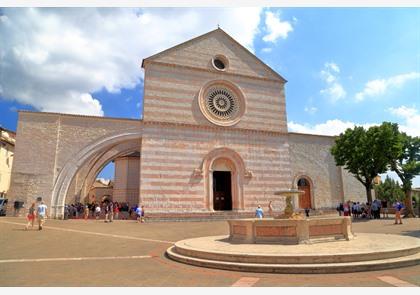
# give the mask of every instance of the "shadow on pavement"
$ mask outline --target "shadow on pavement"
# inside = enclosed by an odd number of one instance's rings
[[[420,238],[420,230],[413,230],[411,231],[402,231],[401,234],[402,235],[415,237]]]

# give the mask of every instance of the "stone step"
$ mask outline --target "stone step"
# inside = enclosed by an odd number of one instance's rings
[[[222,261],[185,256],[174,251],[175,247],[174,245],[165,252],[170,258],[176,261],[197,266],[237,271],[252,272],[275,273],[306,273],[340,273],[353,272],[370,271],[410,266],[420,264],[420,253],[399,257],[383,259],[352,262],[297,264],[287,264],[247,263]]]
[[[183,245],[176,243],[172,251],[180,255],[193,258],[208,260],[226,261],[227,262],[244,263],[285,264],[306,264],[329,263],[341,263],[365,261],[370,261],[387,259],[413,255],[420,253],[420,247],[410,247],[396,250],[384,251],[376,251],[361,253],[317,255],[316,254],[296,255],[280,255],[258,254],[244,254],[208,251],[202,251]]]

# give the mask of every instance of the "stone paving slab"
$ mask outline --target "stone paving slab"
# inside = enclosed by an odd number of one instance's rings
[[[85,261],[58,261],[54,262],[1,264],[0,269],[0,286],[72,286],[177,287],[229,287],[243,277],[254,277],[259,279],[252,287],[296,287],[303,286],[324,287],[328,286],[341,287],[392,287],[392,285],[379,279],[380,276],[391,276],[415,285],[420,286],[420,265],[394,269],[342,274],[264,274],[204,268],[179,263],[166,258],[164,254],[170,244],[95,235],[87,233],[52,230],[47,228],[40,232],[35,230],[26,232],[22,230],[25,220],[21,218],[0,217],[0,231],[1,259],[24,257],[28,258],[59,257],[94,257],[103,251],[106,256],[152,255],[152,258],[140,259],[99,260]],[[205,222],[163,222],[139,224],[132,221],[118,221],[107,225],[103,221],[65,220],[47,220],[46,226],[105,234],[170,241],[174,242],[185,239],[204,236],[228,235],[228,223],[223,221]],[[389,233],[404,236],[420,237],[420,218],[412,219],[403,219],[404,225],[393,225],[393,218],[387,219],[353,222],[353,228],[355,232]],[[13,222],[13,224],[7,224],[2,221]]]

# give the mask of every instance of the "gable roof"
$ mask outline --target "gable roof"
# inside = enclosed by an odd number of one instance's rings
[[[194,38],[187,41],[174,46],[170,48],[153,55],[142,60],[141,68],[145,68],[144,67],[145,62],[150,61],[174,51],[182,47],[190,45],[190,44],[199,40],[204,39],[208,37],[213,34],[219,33],[223,33],[223,35],[227,37],[232,41],[240,48],[243,50],[260,64],[264,66],[269,72],[273,74],[282,81],[287,83],[287,80],[275,71],[245,47],[238,42],[223,30],[219,28]]]

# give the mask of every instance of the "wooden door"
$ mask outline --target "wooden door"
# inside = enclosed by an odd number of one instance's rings
[[[213,208],[217,211],[221,211],[232,210],[231,184],[231,173],[227,171],[213,171]]]
[[[304,191],[304,193],[299,195],[299,208],[304,209],[308,208],[312,208],[311,203],[311,190],[309,182],[305,179],[303,178],[298,180],[298,190]]]

